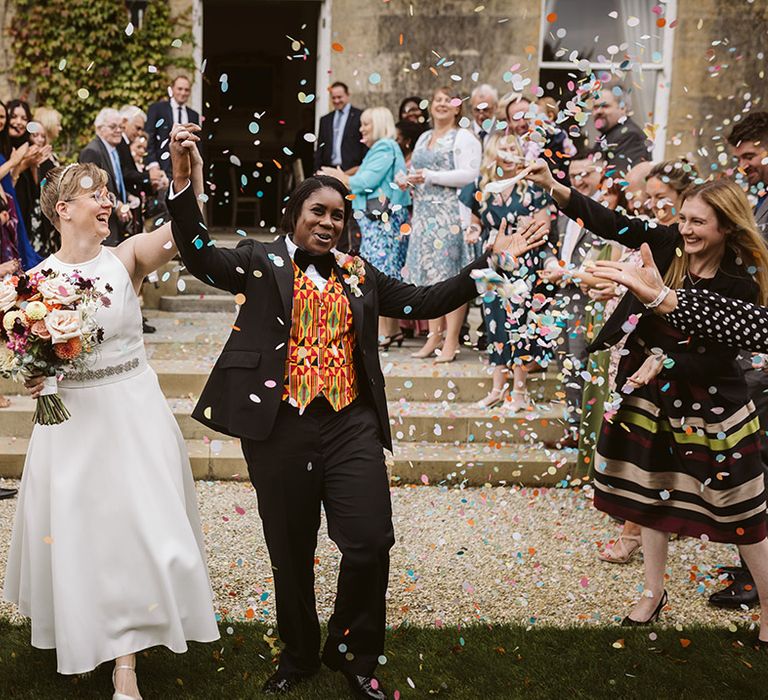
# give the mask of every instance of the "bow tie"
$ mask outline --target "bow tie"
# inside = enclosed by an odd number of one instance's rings
[[[319,255],[313,255],[298,247],[294,254],[294,261],[299,268],[305,272],[310,265],[314,265],[320,275],[326,279],[330,277],[335,260],[334,255],[330,252]]]

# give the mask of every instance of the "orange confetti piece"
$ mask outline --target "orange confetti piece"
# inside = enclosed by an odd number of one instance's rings
[[[407,223],[405,223],[401,225],[400,229],[400,233],[404,235],[407,235],[411,233],[411,226]]]
[[[664,18],[660,18],[656,20],[656,24],[659,28],[663,28],[666,24],[666,19]]]
[[[552,23],[556,22],[558,17],[557,13],[554,12],[550,12],[547,16],[546,18],[547,22]]]
[[[402,46],[404,42],[404,37],[402,33],[400,33],[399,38],[399,45]]]
[[[683,648],[687,648],[691,644],[691,640],[683,638],[679,639],[681,645]]]
[[[536,554],[536,549],[533,547],[529,547],[528,552],[529,555],[532,556]]]
[[[739,526],[736,530],[736,534],[740,536],[742,536],[746,533],[745,532],[744,528],[740,527]]]
[[[256,616],[255,615],[254,611],[250,608],[246,610],[245,617],[248,619],[252,619]]]
[[[337,42],[333,42],[331,46],[332,50],[340,53],[344,51],[344,49],[343,45]]]
[[[234,300],[236,305],[241,306],[245,303],[246,299],[246,297],[243,293],[239,293],[235,295]]]
[[[232,330],[236,331],[240,331],[241,330],[240,327],[236,326],[237,325],[233,325],[231,326]]]
[[[278,169],[282,169],[282,166],[277,160],[273,159],[273,161],[272,161]]]

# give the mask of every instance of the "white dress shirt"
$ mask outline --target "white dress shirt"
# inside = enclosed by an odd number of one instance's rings
[[[318,289],[322,293],[323,293],[328,280],[321,275],[314,265],[310,264],[304,272]],[[285,239],[288,252],[291,259],[293,261],[295,253],[298,248],[290,236],[286,236]],[[332,249],[332,254],[336,250]]]
[[[172,110],[172,123],[175,124],[180,123],[184,124],[189,122],[186,106],[184,105],[180,105],[175,99],[171,97],[170,99],[170,103]],[[179,108],[181,111],[181,120],[179,120]]]

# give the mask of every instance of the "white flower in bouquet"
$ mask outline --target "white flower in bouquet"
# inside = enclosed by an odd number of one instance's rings
[[[44,303],[37,301],[31,301],[23,309],[25,314],[30,321],[37,321],[42,319],[48,314],[48,310]]]
[[[0,313],[8,311],[16,305],[17,293],[14,285],[9,281],[0,282]]]
[[[42,295],[45,301],[51,304],[58,304],[64,306],[73,304],[80,298],[80,294],[76,288],[68,281],[56,276],[47,278],[39,283],[38,290]]]
[[[79,310],[53,310],[45,317],[44,321],[47,329],[51,335],[53,344],[63,343],[73,338],[80,338],[82,335],[82,330]]]

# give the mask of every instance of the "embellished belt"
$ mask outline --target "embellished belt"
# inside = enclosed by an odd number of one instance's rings
[[[121,381],[144,371],[148,366],[145,358],[136,357],[122,363],[94,369],[84,369],[67,372],[59,382],[60,386],[76,388],[76,387],[93,386]]]

